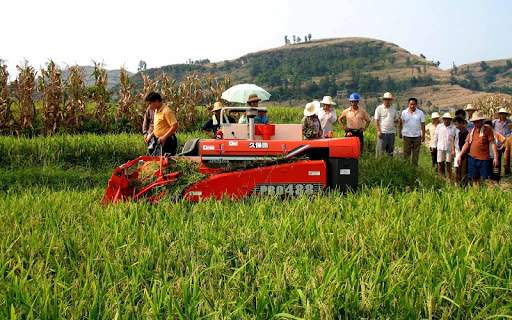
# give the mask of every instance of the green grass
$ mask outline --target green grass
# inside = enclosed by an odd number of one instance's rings
[[[157,207],[128,203],[105,209],[99,205],[102,189],[83,191],[66,190],[57,192],[46,189],[21,193],[10,192],[0,200],[3,215],[0,263],[3,279],[0,283],[0,317],[6,318],[12,310],[19,318],[138,318],[195,317],[271,318],[286,314],[307,318],[386,318],[395,315],[400,318],[485,318],[491,315],[511,314],[510,295],[512,276],[511,221],[512,207],[501,191],[490,191],[478,195],[471,191],[449,189],[450,195],[430,191],[390,193],[388,189],[374,188],[343,196],[337,195],[287,201],[253,199],[241,202],[163,203]]]
[[[343,195],[334,193],[317,197],[286,200],[254,199],[232,202],[226,200],[200,203],[173,202],[165,197],[157,207],[139,203],[124,203],[102,208],[100,202],[113,168],[143,153],[144,144],[140,135],[95,135],[43,137],[33,139],[0,137],[0,319],[81,319],[85,318],[124,319],[187,319],[206,318],[259,319],[356,319],[360,318],[437,319],[471,319],[510,318],[512,314],[512,226],[511,191],[483,188],[478,192],[454,188],[439,179],[430,165],[429,153],[423,148],[418,169],[397,159],[377,158],[371,154],[375,146],[375,132],[372,126],[365,136],[366,148],[360,160],[360,191]],[[283,108],[268,117],[293,120],[301,116],[301,108]],[[200,132],[178,135],[181,144]],[[342,136],[338,126],[334,136]]]

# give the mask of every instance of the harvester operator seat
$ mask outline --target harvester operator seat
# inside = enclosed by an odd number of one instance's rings
[[[199,144],[200,138],[197,138],[186,141],[181,153],[178,154],[178,156],[199,156]]]

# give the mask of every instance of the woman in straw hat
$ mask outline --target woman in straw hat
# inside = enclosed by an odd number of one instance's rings
[[[218,101],[214,103],[212,111],[213,111],[213,115],[212,116],[201,128],[203,132],[213,139],[215,138],[216,133],[220,127],[220,117],[221,109],[225,106],[219,101]],[[236,121],[231,117],[225,114],[224,115],[223,123],[236,123]]]
[[[323,100],[320,103],[322,107],[318,111],[318,117],[320,121],[323,136],[325,137],[331,131],[333,131],[333,124],[337,121],[337,116],[336,112],[332,106],[337,105],[330,96],[324,96]]]
[[[306,104],[304,111],[304,116],[301,122],[303,135],[308,139],[316,139],[321,138],[322,135],[320,122],[317,113],[320,107],[320,103],[317,101]]]
[[[440,122],[440,114],[437,112],[433,112],[431,116],[432,122],[429,123],[425,128],[426,133],[425,138],[425,146],[431,150],[432,166],[436,168],[437,162],[437,149],[432,149],[431,146],[431,142],[434,136],[436,129]]]

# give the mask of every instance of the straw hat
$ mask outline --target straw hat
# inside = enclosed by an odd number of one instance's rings
[[[225,106],[221,103],[223,102],[218,101],[216,102],[215,102],[213,106],[213,110],[211,111],[215,111],[220,110]]]
[[[381,98],[383,100],[394,100],[394,98],[390,92],[386,92]]]
[[[453,119],[453,118],[449,112],[448,112],[444,113],[444,114],[442,118],[445,119],[446,118]]]
[[[324,96],[322,101],[320,102],[321,104],[332,105],[336,105],[336,104],[333,100],[331,96]]]
[[[486,120],[486,118],[482,113],[477,111],[478,112],[475,112],[472,116],[470,120],[472,122],[480,120]]]
[[[472,104],[467,104],[465,110],[467,111],[471,111],[471,110],[475,111],[477,110],[475,106]]]
[[[258,102],[262,100],[256,95],[258,94],[250,94],[248,98],[247,103],[256,102]]]
[[[439,113],[437,112],[433,112],[431,116],[432,119],[436,119],[441,117]]]
[[[498,112],[499,113],[504,113],[509,114],[509,112],[506,112],[508,111],[504,108],[500,108]]]
[[[314,101],[309,103],[305,105],[304,115],[307,116],[311,116],[317,113],[317,112],[320,107],[320,102],[316,101]]]

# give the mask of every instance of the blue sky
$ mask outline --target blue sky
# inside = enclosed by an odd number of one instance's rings
[[[249,53],[283,45],[285,36],[312,34],[313,39],[337,37],[367,37],[392,42],[415,54],[423,54],[430,60],[441,62],[441,68],[450,68],[454,61],[457,65],[485,60],[512,58],[512,1],[498,0],[466,0],[400,1],[396,0],[378,1],[362,0],[356,1],[300,0],[296,1],[264,0],[258,1],[212,0],[165,1],[157,0],[135,1],[103,0],[75,1],[53,0],[43,1],[19,0],[2,3],[3,25],[9,27],[2,35],[0,59],[6,60],[11,73],[15,73],[15,66],[26,58],[37,69],[51,58],[62,66],[70,64],[90,65],[92,59],[104,62],[110,70],[124,66],[131,71],[136,71],[138,60],[145,60],[149,68],[183,62],[189,59],[209,59],[213,62],[236,58]]]

